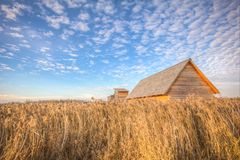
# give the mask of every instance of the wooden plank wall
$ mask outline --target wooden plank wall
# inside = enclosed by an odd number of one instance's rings
[[[128,91],[118,91],[116,92],[115,93],[115,94],[114,98],[117,99],[125,99],[128,95]]]
[[[173,99],[185,98],[190,94],[194,94],[203,97],[208,98],[213,96],[213,94],[210,88],[202,79],[195,70],[191,64],[187,64],[183,71],[182,71],[177,79],[172,86],[167,94],[168,95]]]

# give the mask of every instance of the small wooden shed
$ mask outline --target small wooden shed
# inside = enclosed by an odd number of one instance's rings
[[[114,94],[109,96],[108,97],[108,101],[115,100],[122,100],[126,99],[126,98],[128,95],[129,91],[127,89],[121,88],[114,88]]]
[[[188,59],[175,65],[162,71],[152,75],[140,81],[128,96],[127,99],[151,98],[164,100],[173,99],[179,99],[186,98],[190,94],[192,94],[207,98],[211,97],[215,94],[221,93],[219,91],[210,81],[200,70],[193,62],[191,59]]]

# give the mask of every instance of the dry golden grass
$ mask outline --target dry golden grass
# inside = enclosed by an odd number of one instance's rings
[[[142,101],[118,103],[107,103],[97,102],[85,103],[74,101],[59,101],[35,102],[4,104],[0,105],[0,159],[5,160],[19,159],[23,160],[28,159],[57,159],[62,160],[87,159],[127,159],[131,160],[136,159],[162,160],[213,159],[240,159],[240,99],[217,99],[205,100],[195,97],[191,97],[181,101],[171,101],[164,103],[153,101]]]

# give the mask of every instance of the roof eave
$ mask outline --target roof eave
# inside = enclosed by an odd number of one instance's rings
[[[134,99],[147,98],[151,97],[164,96],[168,96],[165,94],[160,94],[156,95],[152,95],[148,96],[134,97],[128,97],[125,99]]]

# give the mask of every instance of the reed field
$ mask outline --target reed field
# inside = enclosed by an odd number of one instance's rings
[[[178,100],[165,102],[145,100],[140,101],[120,102],[97,102],[65,101],[50,101],[0,104],[0,160],[6,160],[96,160],[100,159],[107,160],[135,160],[205,160],[235,160],[240,159],[240,98],[235,98],[231,99],[223,98],[207,100],[196,97],[190,97],[184,100]]]

